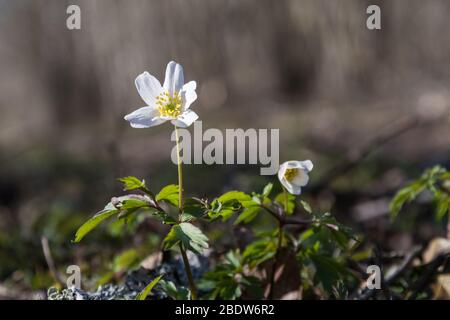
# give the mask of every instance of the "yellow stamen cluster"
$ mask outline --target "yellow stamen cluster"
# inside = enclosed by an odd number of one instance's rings
[[[168,91],[160,93],[156,99],[156,106],[159,112],[161,117],[167,117],[176,118],[181,115],[182,111],[182,101],[180,93],[174,93],[172,96]]]
[[[287,168],[284,174],[284,178],[285,177],[287,181],[292,182],[294,178],[298,175],[298,169],[293,168]]]

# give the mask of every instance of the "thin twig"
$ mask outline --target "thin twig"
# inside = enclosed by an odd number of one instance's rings
[[[361,147],[348,153],[347,158],[328,170],[317,183],[309,188],[317,191],[322,189],[328,185],[332,181],[345,174],[356,166],[364,159],[380,147],[404,133],[417,126],[420,122],[420,118],[416,115],[408,116],[386,126],[377,132],[380,132]]]
[[[391,300],[392,296],[386,281],[384,274],[384,269],[381,257],[381,251],[379,247],[380,246],[376,246],[374,251],[375,253],[375,260],[377,265],[379,266],[380,270],[381,289],[387,300]]]
[[[51,252],[48,240],[48,238],[42,235],[41,239],[41,243],[45,259],[48,266],[51,274],[54,279],[58,284],[62,286],[64,283],[60,277],[55,265]]]

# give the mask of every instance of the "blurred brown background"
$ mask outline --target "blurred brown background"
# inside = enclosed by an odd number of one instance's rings
[[[170,125],[144,130],[134,130],[122,119],[124,115],[144,105],[134,87],[134,77],[146,70],[162,80],[167,62],[173,59],[184,66],[186,80],[197,80],[199,98],[192,108],[199,114],[205,128],[280,128],[280,160],[311,158],[316,164],[313,180],[353,149],[399,119],[414,115],[433,121],[416,127],[390,141],[368,162],[365,171],[345,185],[350,189],[393,189],[403,184],[409,173],[415,174],[428,165],[449,162],[450,44],[448,40],[450,2],[446,0],[402,0],[390,1],[334,0],[155,1],[133,0],[125,1],[109,0],[61,1],[0,0],[0,278],[24,280],[28,274],[14,274],[15,267],[29,263],[31,250],[38,261],[32,270],[45,269],[40,253],[39,237],[45,233],[57,247],[66,247],[78,223],[103,206],[108,197],[120,190],[114,178],[126,175],[144,176],[155,189],[176,180],[176,169],[170,162]],[[258,175],[259,167],[188,167],[187,188],[209,196],[230,188],[255,188],[271,178],[265,176],[254,182],[246,179],[247,175]],[[369,4],[378,4],[382,11],[382,31],[371,31],[366,28],[366,9]],[[70,31],[66,27],[66,8],[70,3],[81,6],[81,30]],[[61,249],[61,256],[74,254],[69,250]],[[32,271],[30,281],[40,284]],[[388,187],[382,188],[383,179],[389,180]]]

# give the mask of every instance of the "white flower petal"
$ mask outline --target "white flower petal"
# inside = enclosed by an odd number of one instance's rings
[[[290,184],[284,177],[280,177],[282,178],[279,178],[279,180],[283,187],[287,189],[290,188]]]
[[[172,124],[178,127],[184,128],[189,127],[192,123],[198,119],[198,115],[193,111],[192,110],[188,110],[178,117],[178,118],[171,121]]]
[[[170,62],[169,62],[166,69],[164,85],[163,86],[165,90],[172,94],[181,90],[184,84],[184,80],[183,69],[181,65],[173,61],[172,61]]]
[[[307,171],[304,169],[298,169],[298,173],[297,174],[293,179],[291,183],[293,184],[301,187],[306,186],[309,180],[309,177]]]
[[[180,93],[183,100],[183,110],[185,110],[189,109],[190,105],[197,99],[196,88],[196,83],[195,81],[191,81],[186,84],[184,84]]]
[[[302,168],[302,162],[300,161],[295,160],[285,161],[287,168],[297,169],[295,168]]]
[[[302,161],[290,160],[292,161],[287,161],[280,165],[278,173],[278,177],[283,186],[285,187],[288,192],[295,195],[299,195],[301,192],[301,187],[306,186],[309,181],[309,177],[308,173],[313,169],[313,164],[310,160]],[[288,181],[285,176],[287,169],[296,169],[297,173],[295,176],[293,176],[291,181]]]
[[[286,171],[287,167],[287,162],[284,162],[284,163],[280,165],[280,167],[278,171],[278,178],[280,181],[280,183],[283,178],[284,180],[284,175]]]
[[[156,78],[151,75],[146,71],[138,76],[135,80],[135,84],[138,92],[147,105],[152,106],[155,104],[155,100],[158,95],[163,91],[162,87],[160,83]]]
[[[301,194],[301,187],[293,184],[288,181],[284,178],[282,179],[280,179],[280,181],[283,186],[288,192],[292,194],[297,195]]]
[[[286,161],[285,164],[286,164],[288,168],[298,168],[307,170],[309,173],[313,168],[313,163],[309,160],[301,161],[293,160],[289,160],[291,161]]]
[[[313,167],[313,165],[312,161],[308,160],[304,160],[306,161],[300,161],[300,167],[307,170],[308,172],[312,171]]]
[[[182,90],[185,91],[195,91],[197,86],[196,81],[191,81],[187,83],[182,86]]]
[[[147,128],[155,126],[161,124],[167,120],[160,118],[158,110],[153,107],[143,107],[138,109],[131,113],[125,116],[124,119],[130,122],[130,125],[134,128]]]
[[[292,185],[291,184],[291,188],[292,189],[288,190],[291,194],[296,195],[300,195],[301,193],[301,188],[300,186]]]

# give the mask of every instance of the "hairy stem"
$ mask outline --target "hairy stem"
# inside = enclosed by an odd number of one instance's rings
[[[180,150],[180,143],[179,138],[178,129],[175,125],[176,140],[177,154],[178,176],[179,198],[179,221],[181,221],[181,215],[183,212],[183,183],[182,168],[182,164]],[[190,288],[192,301],[197,299],[197,289],[194,282],[192,273],[188,258],[187,257],[186,251],[181,242],[179,246],[183,261]]]
[[[197,300],[197,290],[194,282],[192,273],[188,258],[185,250],[182,244],[180,242],[179,246],[184,264],[190,288],[192,301],[193,300]]]

